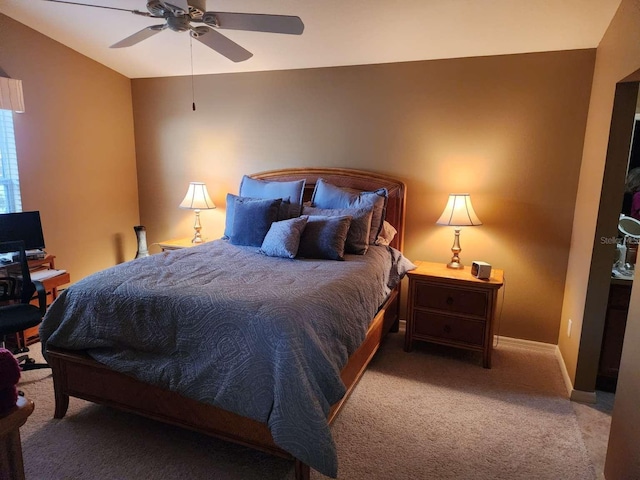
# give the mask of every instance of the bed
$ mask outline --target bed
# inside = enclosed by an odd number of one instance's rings
[[[368,192],[384,189],[387,193],[385,219],[397,232],[388,246],[371,246],[365,256],[345,255],[345,262],[277,259],[287,268],[286,289],[272,288],[269,295],[278,297],[280,289],[296,297],[305,270],[312,269],[317,279],[323,279],[324,272],[338,265],[366,277],[372,259],[392,257],[391,262],[400,262],[395,279],[383,278],[390,287],[380,298],[365,293],[366,286],[346,300],[367,306],[370,312],[356,323],[329,321],[330,317],[343,315],[330,310],[332,305],[318,304],[318,319],[303,324],[286,323],[287,310],[293,309],[283,297],[276,298],[279,308],[259,304],[237,314],[229,305],[236,291],[212,282],[235,275],[236,264],[254,265],[258,276],[269,276],[268,270],[277,262],[246,247],[235,247],[221,240],[188,249],[160,254],[113,267],[71,287],[52,305],[41,327],[43,350],[52,368],[56,406],[54,417],[60,419],[65,416],[70,396],[110,406],[254,448],[295,461],[295,479],[310,479],[310,465],[325,475],[337,477],[337,464],[329,427],[388,332],[398,330],[400,298],[400,279],[412,264],[401,255],[404,229],[405,185],[400,181],[374,172],[332,168],[278,170],[254,174],[247,177],[263,183],[305,181],[302,201],[309,201],[317,183],[326,182],[336,187]],[[216,298],[216,309],[224,310],[226,332],[223,341],[198,324],[190,324],[192,348],[179,349],[187,357],[177,362],[156,355],[162,342],[154,348],[152,340],[132,356],[127,340],[139,330],[172,331],[180,327],[173,324],[154,325],[156,312],[144,314],[145,307],[131,303],[131,322],[106,317],[122,317],[117,310],[105,310],[104,319],[84,318],[88,297],[105,295],[107,289],[117,299],[122,290],[139,289],[142,283],[117,277],[119,271],[132,278],[146,275],[147,268],[158,268],[157,280],[144,280],[145,290],[153,290],[159,305],[187,317],[194,314],[193,305]],[[261,383],[245,376],[236,364],[221,379],[211,380],[204,376],[214,368],[224,369],[220,364],[207,365],[194,353],[203,348],[197,338],[206,339],[206,345],[227,351],[252,352],[236,361],[247,371],[260,371],[266,382],[246,400],[244,390]],[[197,272],[198,282],[169,275],[171,269]],[[269,349],[277,350],[277,358],[261,361],[261,343],[270,343]],[[242,306],[252,305],[254,289],[252,285],[242,296]],[[264,324],[282,313],[283,325],[265,330]],[[253,334],[238,334],[238,325],[245,316]],[[305,299],[304,316],[311,318],[316,299]],[[203,384],[210,381],[216,388],[215,394],[201,393]],[[103,332],[111,324],[126,324],[126,330]],[[209,267],[201,260],[219,257],[225,261]],[[275,342],[261,340],[272,333],[288,340]],[[236,277],[235,284],[253,281],[249,275]],[[345,282],[329,294],[340,297]],[[365,315],[351,306],[353,318]],[[245,345],[247,338],[256,338],[256,345]],[[220,286],[205,292],[203,284]],[[294,389],[301,397],[287,398]],[[193,362],[189,368],[173,365]],[[356,332],[348,340],[345,331]],[[155,372],[152,381],[145,371]],[[265,391],[266,403],[259,401]],[[256,311],[255,319],[246,313]],[[175,359],[177,350],[168,355]]]

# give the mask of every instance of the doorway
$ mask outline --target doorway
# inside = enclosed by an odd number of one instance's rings
[[[615,255],[610,284],[598,370],[596,381],[596,390],[615,393],[616,389],[629,306],[637,256],[638,243],[637,232],[627,232],[625,225],[630,222],[633,231],[638,229],[638,223],[632,218],[626,218],[619,221],[616,246],[617,250]],[[623,200],[620,211],[622,216],[638,216],[632,211],[633,197],[637,187],[640,171],[640,116],[637,105],[633,124],[631,143],[628,159],[626,178]]]
[[[598,372],[611,282],[612,264],[615,254],[615,242],[608,242],[601,239],[615,239],[618,234],[618,223],[627,173],[632,136],[638,98],[640,71],[635,73],[638,77],[620,82],[616,85],[602,185],[585,302],[583,324],[574,385],[574,389],[585,392],[595,392]]]

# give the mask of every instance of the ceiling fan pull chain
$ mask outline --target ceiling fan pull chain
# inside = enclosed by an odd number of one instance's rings
[[[189,34],[190,42],[191,66],[191,76],[192,98],[192,110],[196,112],[195,97],[194,81],[193,64],[193,37]]]

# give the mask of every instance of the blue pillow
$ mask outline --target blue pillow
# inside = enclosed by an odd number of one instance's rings
[[[280,199],[268,200],[270,199],[256,199],[236,198],[234,201],[234,214],[232,231],[229,237],[230,243],[236,245],[255,246],[260,247],[272,223],[277,220],[279,208],[281,201]]]
[[[286,199],[281,202],[279,211],[278,220],[285,220],[301,216],[302,205],[297,203],[293,203]]]
[[[324,209],[313,207],[303,206],[303,214],[308,215],[335,216],[342,216],[347,215],[352,217],[352,219],[347,236],[345,246],[345,252],[363,255],[367,252],[369,244],[369,236],[371,228],[372,215],[373,211],[372,208],[348,209]]]
[[[388,195],[387,189],[383,188],[370,192],[335,186],[327,182],[323,179],[319,178],[316,183],[311,200],[312,206],[320,208],[338,209],[343,208],[373,208],[371,227],[368,241],[370,245],[375,243],[385,220]]]
[[[242,179],[239,190],[239,195],[245,197],[249,197],[267,199],[273,199],[280,198],[284,200],[289,200],[293,204],[302,204],[303,192],[304,192],[305,180],[291,181],[269,181],[254,179],[245,175]]]
[[[298,252],[298,257],[337,260],[344,260],[344,248],[351,220],[351,216],[309,216],[308,221],[301,236]]]
[[[295,258],[298,252],[301,235],[304,230],[308,220],[308,216],[301,216],[292,219],[277,221],[272,224],[263,241],[260,251],[267,256],[287,258]]]
[[[233,227],[235,207],[235,200],[241,198],[244,200],[258,200],[261,198],[242,197],[228,193],[226,197],[226,208],[225,227],[223,239],[229,239],[233,231]],[[287,200],[283,200],[280,204],[277,221],[283,220],[300,216],[302,206],[294,204]]]

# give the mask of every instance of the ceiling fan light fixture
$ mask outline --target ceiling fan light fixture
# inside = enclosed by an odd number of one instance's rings
[[[191,29],[190,23],[191,19],[188,15],[181,15],[177,16],[170,16],[166,18],[167,24],[170,29],[177,32],[182,32],[187,31]]]

